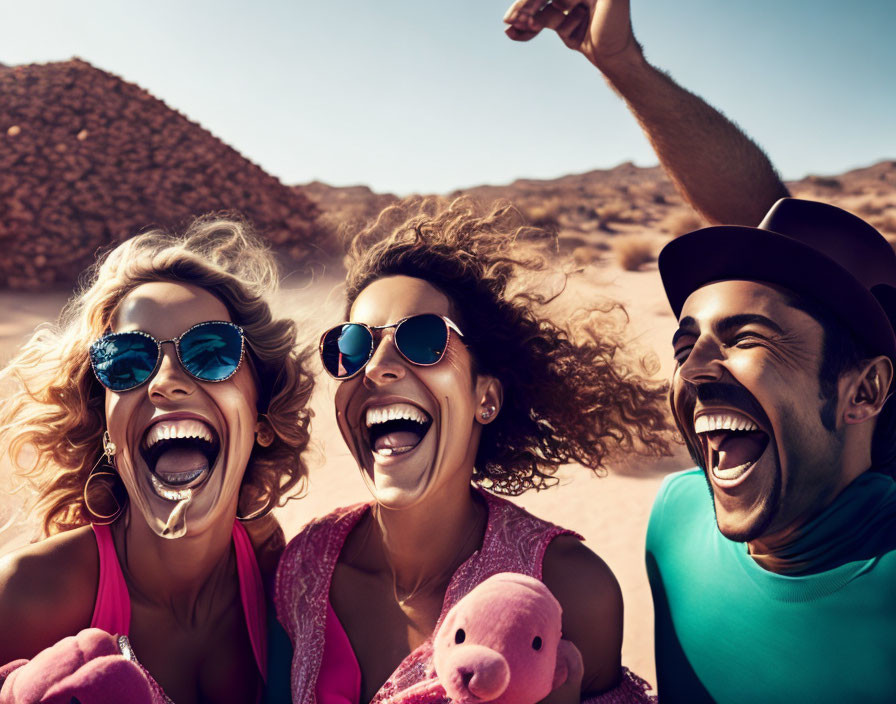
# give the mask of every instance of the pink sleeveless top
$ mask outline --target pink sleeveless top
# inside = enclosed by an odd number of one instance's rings
[[[291,678],[293,704],[358,704],[360,682],[353,699],[341,698],[331,699],[329,671],[350,673],[357,664],[347,637],[342,645],[331,643],[331,637],[338,637],[335,614],[329,604],[330,583],[341,550],[351,530],[370,508],[370,503],[337,510],[308,524],[288,545],[281,559],[275,580],[274,602],[278,618],[290,636],[294,649]],[[436,629],[453,605],[486,578],[501,572],[517,572],[541,579],[544,554],[550,542],[559,535],[577,535],[572,532],[536,518],[510,502],[482,491],[488,510],[488,519],[482,547],[460,566],[450,580]],[[402,693],[414,686],[432,678],[433,645],[431,638],[408,655],[373,698],[371,704],[382,704],[402,699]],[[645,693],[650,686],[624,669],[623,680],[619,687],[592,701],[604,703],[651,702]],[[341,653],[348,663],[324,663],[324,659],[335,661]],[[448,699],[429,696],[427,701],[445,703]]]
[[[93,524],[92,527],[96,538],[99,557],[99,581],[95,606],[90,626],[101,629],[113,635],[128,636],[131,613],[129,594],[117,556],[109,526]],[[262,579],[253,548],[245,528],[235,520],[232,533],[242,606],[255,661],[263,681],[267,680],[267,648],[266,607]],[[161,692],[157,684],[150,676],[150,684]]]

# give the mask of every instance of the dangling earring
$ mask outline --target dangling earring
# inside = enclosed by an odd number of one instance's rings
[[[257,520],[266,516],[272,511],[275,506],[273,503],[246,516],[240,516],[238,512],[235,517],[239,522],[249,522]],[[239,511],[239,505],[236,510]]]
[[[93,524],[100,525],[108,525],[114,522],[125,510],[127,494],[120,477],[115,469],[114,458],[117,449],[106,430],[103,435],[103,454],[92,469],[85,484],[83,492],[83,502]],[[103,493],[115,502],[115,509],[109,512],[107,507],[102,507],[108,510],[97,510],[91,507],[88,494],[94,481],[94,489]]]

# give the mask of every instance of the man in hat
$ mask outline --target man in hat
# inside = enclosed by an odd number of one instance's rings
[[[700,229],[668,243],[658,261],[668,299],[680,324],[672,339],[676,364],[670,391],[674,418],[698,467],[666,478],[651,514],[647,543],[648,572],[654,596],[658,687],[662,702],[892,702],[896,689],[896,415],[892,394],[896,341],[892,321],[896,306],[896,255],[886,240],[866,222],[831,205],[785,198],[774,205],[758,228],[727,226]]]

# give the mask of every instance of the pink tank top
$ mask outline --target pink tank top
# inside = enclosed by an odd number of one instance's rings
[[[327,601],[324,648],[317,682],[315,688],[317,704],[359,704],[361,688],[361,670],[347,635],[329,601]]]
[[[111,532],[109,526],[93,524],[93,530],[96,538],[99,556],[99,580],[94,611],[90,625],[114,635],[129,635],[131,611],[129,595],[117,556]],[[266,682],[267,664],[266,606],[262,579],[253,548],[245,529],[239,522],[235,520],[232,533],[242,606],[255,661],[262,678]]]

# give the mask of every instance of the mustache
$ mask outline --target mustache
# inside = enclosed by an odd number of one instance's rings
[[[704,405],[716,404],[727,405],[742,409],[755,411],[760,408],[758,403],[748,391],[740,385],[723,382],[709,382],[695,386],[694,393],[695,400]]]

